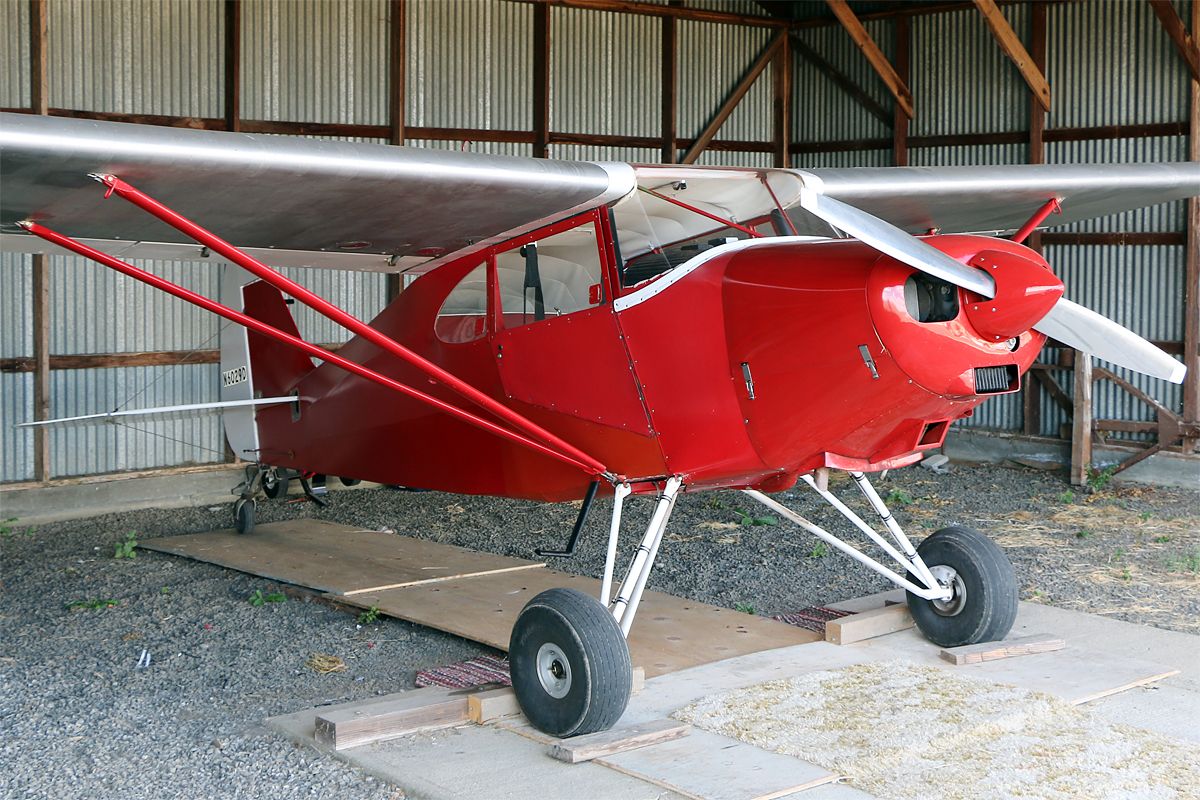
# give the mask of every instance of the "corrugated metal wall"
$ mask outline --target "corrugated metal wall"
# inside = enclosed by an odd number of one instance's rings
[[[131,3],[120,0],[50,0],[50,104],[82,110],[210,117],[223,115],[224,7],[213,0]],[[242,118],[382,125],[387,122],[388,0],[246,0],[242,6]],[[532,6],[500,0],[410,0],[407,6],[407,125],[525,131],[532,127]],[[1054,96],[1049,128],[1177,122],[1185,118],[1188,76],[1147,4],[1091,2],[1048,6],[1048,75]],[[554,7],[551,11],[551,131],[655,137],[661,132],[661,19]],[[910,137],[1026,130],[1030,106],[1024,84],[976,13],[965,11],[911,19],[911,86],[917,111]],[[214,347],[216,322],[199,312],[73,258],[52,260],[52,344],[55,355]],[[1047,254],[1067,282],[1069,295],[1155,339],[1181,339],[1182,247],[1048,247]],[[217,419],[138,424],[144,433],[110,426],[52,434],[52,474],[59,476],[223,460]],[[681,20],[677,25],[679,89],[678,135],[696,136],[774,34],[768,29]],[[212,399],[216,393],[215,365],[58,371],[53,374],[53,415]],[[805,60],[794,58],[793,140],[800,142],[889,138],[892,129]],[[10,428],[32,414],[32,377],[20,373],[0,375],[0,446],[4,453],[0,482],[32,477],[31,435]],[[30,259],[4,254],[0,258],[0,357],[30,356]],[[29,106],[28,3],[0,2],[0,106]],[[1046,159],[1052,163],[1178,160],[1186,156],[1183,137],[1047,144]],[[889,110],[888,92],[840,26],[801,30],[797,36]],[[290,275],[365,318],[383,305],[382,276],[293,270]],[[769,142],[773,134],[770,66],[719,132],[717,139]],[[1027,156],[1024,144],[912,148],[911,164],[1022,163]],[[1183,225],[1181,204],[1072,226],[1079,231],[1180,231]],[[658,161],[660,148],[553,144],[552,158]],[[794,160],[798,167],[890,165],[890,147],[870,150],[805,153]],[[217,277],[213,265],[149,262],[142,265],[191,287],[215,295]],[[969,424],[1009,429],[1021,426],[1020,399],[1006,396],[986,404]],[[1103,383],[1097,390],[1097,417],[1146,418],[1141,406]],[[412,140],[414,145],[527,156],[528,144]],[[298,313],[302,333],[319,342],[343,341],[345,333],[311,313]],[[770,166],[771,154],[709,151],[700,162]],[[750,14],[762,12],[751,0],[691,0],[687,5]],[[894,22],[870,21],[866,27],[887,55],[894,51]],[[1133,381],[1175,408],[1178,389],[1135,376]],[[1020,35],[1029,37],[1030,10],[1017,4],[1002,10]],[[1065,416],[1047,399],[1042,414],[1043,433],[1054,434]],[[1174,1],[1185,20],[1191,5]]]

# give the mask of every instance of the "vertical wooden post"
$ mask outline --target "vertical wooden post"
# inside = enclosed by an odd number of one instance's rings
[[[785,35],[783,41],[772,62],[773,94],[773,132],[774,166],[778,168],[786,168],[790,166],[792,58],[790,43],[790,37]]]
[[[391,0],[389,4],[390,13],[389,30],[389,80],[388,84],[390,145],[403,145],[406,137],[406,0]],[[400,273],[389,273],[386,277],[385,296],[388,304],[401,294],[402,280]]]
[[[224,8],[225,14],[224,104],[226,129],[230,131],[240,131],[241,127],[240,101],[241,33],[241,0],[225,0]]]
[[[35,421],[50,418],[50,268],[49,257],[43,254],[32,256],[32,342],[34,363],[33,412]],[[30,46],[31,106],[34,113],[44,115],[48,113],[49,104],[48,87],[47,26],[48,0],[30,0]],[[48,430],[40,427],[34,430],[33,468],[35,481],[49,481],[51,474],[51,463]]]
[[[547,158],[549,142],[550,93],[549,89],[550,73],[550,8],[547,4],[538,3],[533,6],[533,131],[534,138],[533,153],[534,158]]]
[[[1072,485],[1087,485],[1092,459],[1092,439],[1093,417],[1092,391],[1093,385],[1091,355],[1075,350],[1074,359],[1074,388],[1070,477]]]
[[[678,154],[676,146],[677,132],[678,53],[677,38],[677,20],[672,17],[664,17],[662,21],[661,56],[661,107],[662,163],[669,164],[678,162]]]
[[[896,72],[906,86],[910,83],[910,44],[911,38],[910,19],[907,15],[897,17],[894,22],[895,51],[893,60]],[[910,120],[899,102],[896,102],[893,114],[893,162],[895,166],[908,166],[908,132]]]
[[[1193,423],[1200,421],[1200,199],[1193,198],[1188,201],[1186,245],[1186,262],[1184,300],[1185,305],[1184,326],[1184,362],[1188,370],[1183,389],[1183,419]],[[1192,79],[1190,89],[1189,160],[1200,161],[1200,81]],[[1194,42],[1200,35],[1200,0],[1193,0],[1191,14],[1191,34]],[[1186,436],[1183,440],[1183,453],[1197,452],[1198,441]]]
[[[1045,160],[1044,136],[1046,112],[1040,100],[1031,90],[1029,99],[1030,133],[1028,145],[1028,163],[1033,164],[1043,164]],[[1044,75],[1046,67],[1046,7],[1044,2],[1036,2],[1031,7],[1031,57],[1036,68]],[[1039,435],[1041,427],[1040,406],[1041,399],[1040,383],[1027,375],[1022,395],[1023,407],[1023,434],[1033,436]],[[1035,230],[1026,241],[1027,246],[1040,253],[1042,249],[1041,233]]]

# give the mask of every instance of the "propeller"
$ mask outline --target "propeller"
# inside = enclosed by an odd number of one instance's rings
[[[800,205],[808,212],[887,255],[925,273],[990,299],[996,295],[996,284],[990,275],[960,262],[886,221],[810,188],[801,189]],[[1185,366],[1138,335],[1103,316],[1061,297],[1047,315],[1033,326],[1037,330],[1073,348],[1120,366],[1175,383],[1182,383],[1186,370]]]

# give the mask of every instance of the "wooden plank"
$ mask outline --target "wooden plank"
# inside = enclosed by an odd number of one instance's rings
[[[773,165],[777,168],[786,168],[790,166],[791,118],[791,91],[792,61],[790,43],[790,37],[785,35],[772,61],[772,73],[773,95],[772,102],[774,151],[773,156]]]
[[[1019,38],[993,0],[974,0],[975,5],[982,15],[1001,49],[1015,65],[1033,94],[1045,111],[1050,111],[1050,89],[1043,72],[1039,69]]]
[[[1087,484],[1092,460],[1093,413],[1092,394],[1093,387],[1092,370],[1092,361],[1089,354],[1076,351],[1074,362],[1074,395],[1072,405],[1072,445],[1070,471],[1070,480],[1073,485],[1082,486]]]
[[[678,111],[678,50],[677,23],[675,17],[664,17],[662,21],[661,44],[661,112],[662,150],[661,159],[664,164],[674,164],[679,156],[676,148]]]
[[[906,604],[897,604],[833,620],[826,623],[825,640],[834,644],[845,645],[903,630],[913,627],[914,623]]]
[[[851,9],[845,0],[826,0],[829,7],[855,43],[863,53],[900,106],[907,118],[913,118],[913,102],[910,90],[875,43],[868,32]]]
[[[405,127],[406,115],[406,0],[391,0],[389,4],[389,74],[388,83],[390,144],[403,146],[406,136]]]
[[[894,107],[892,123],[893,131],[892,147],[893,153],[893,165],[898,166],[907,166],[909,162],[909,146],[908,137],[911,113],[907,114],[898,102]],[[908,17],[900,17],[894,24],[895,68],[899,77],[906,83],[910,78],[910,58],[911,38],[910,23]]]
[[[32,113],[46,115],[49,109],[48,102],[49,97],[48,80],[48,40],[47,33],[48,17],[47,0],[29,0],[30,30],[29,34],[31,107]]]
[[[550,122],[550,91],[549,86],[550,76],[551,42],[549,7],[543,3],[534,6],[533,13],[532,54],[533,52],[532,125],[534,136],[532,155],[536,158],[548,158]]]
[[[839,776],[833,772],[791,756],[775,753],[723,736],[695,728],[687,737],[598,759],[594,762],[687,797],[703,800],[772,800],[836,781]],[[799,793],[797,800],[805,796]]]
[[[224,9],[225,14],[224,23],[225,42],[224,55],[224,118],[225,128],[230,131],[241,131],[240,106],[241,74],[241,0],[225,0]]]
[[[1169,0],[1149,0],[1150,5],[1165,31],[1171,39],[1177,51],[1187,67],[1193,81],[1200,81],[1200,52],[1194,39],[1189,33]],[[1198,31],[1193,22],[1193,31]]]
[[[51,418],[50,409],[51,386],[50,377],[50,258],[44,254],[35,254],[32,258],[32,312],[34,363],[33,398],[33,420],[45,420]],[[33,476],[35,480],[45,482],[51,478],[50,433],[45,427],[34,428],[34,463]]]
[[[821,640],[818,634],[769,619],[646,590],[628,640],[633,662],[643,667],[648,678],[749,653]],[[600,581],[546,569],[531,569],[351,596],[337,599],[362,608],[377,607],[381,613],[425,625],[507,651],[511,629],[524,605],[539,592],[556,587],[574,588],[596,597]]]
[[[379,586],[413,586],[502,571],[540,570],[544,563],[482,553],[450,545],[374,531],[361,530],[321,520],[296,520],[257,525],[253,536],[240,536],[232,530],[155,539],[140,544],[144,548],[188,557],[263,576],[273,580],[305,586],[336,595]]]
[[[956,665],[973,664],[1013,657],[1054,651],[1065,648],[1065,640],[1045,634],[1040,634],[1021,637],[1005,641],[992,642],[940,649],[939,657]]]
[[[505,717],[518,715],[522,712],[513,691],[509,686],[472,693],[468,698],[468,715],[471,721],[481,724]],[[636,695],[645,688],[645,672],[639,665],[632,669],[631,694]]]
[[[685,154],[680,163],[693,165],[722,126],[786,40],[786,33],[781,31],[774,37],[716,112],[713,117]]]
[[[686,736],[691,731],[691,725],[670,719],[659,719],[628,726],[620,726],[609,730],[556,741],[548,750],[549,755],[557,760],[574,764],[657,744]]]
[[[155,366],[174,366],[182,364],[203,364],[218,363],[220,359],[219,349],[199,350],[143,351],[139,352],[56,355],[49,355],[49,370],[65,370]],[[12,373],[35,372],[37,368],[37,359],[33,355],[0,359],[0,373]],[[342,344],[324,344],[318,345],[334,353]]]
[[[631,0],[515,0],[540,5],[598,11],[617,12],[635,15],[648,16],[758,27],[785,28],[789,25],[788,21],[777,17],[750,15],[703,9],[689,8],[682,5],[662,5],[638,2]]]
[[[328,711],[316,716],[314,735],[317,742],[339,750],[370,743],[395,739],[417,731],[446,727],[467,721],[469,690],[428,687],[404,693],[398,698],[347,709]]]

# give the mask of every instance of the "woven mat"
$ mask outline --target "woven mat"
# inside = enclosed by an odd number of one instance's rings
[[[813,631],[819,634],[824,635],[827,622],[832,620],[851,615],[852,612],[821,606],[812,606],[793,612],[786,612],[770,616],[773,619],[797,627]]]
[[[417,672],[415,683],[417,687],[436,686],[447,688],[470,688],[486,684],[500,684],[506,686],[511,685],[508,662],[506,658],[484,655],[464,661],[427,670]]]

